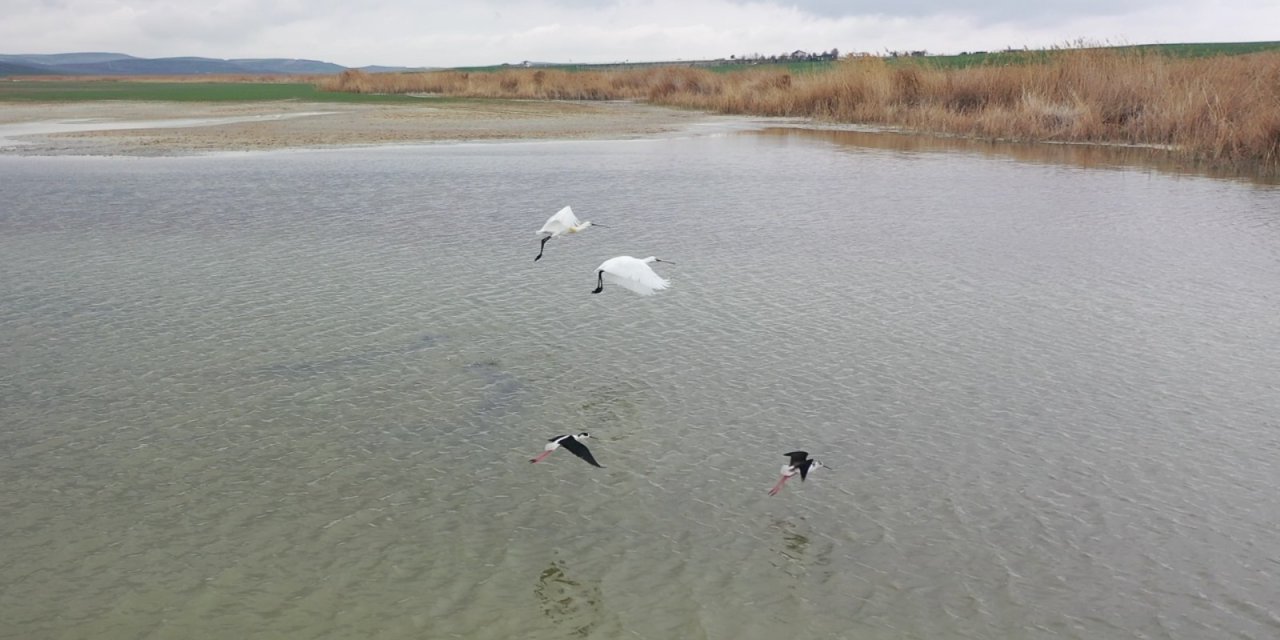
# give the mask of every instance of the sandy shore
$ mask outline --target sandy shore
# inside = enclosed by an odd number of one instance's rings
[[[747,120],[633,103],[613,102],[474,101],[434,101],[428,98],[420,104],[393,105],[289,102],[207,103],[99,101],[43,104],[0,102],[0,155],[183,155],[213,152],[454,141],[543,139],[624,139],[680,132],[696,125],[746,126]]]

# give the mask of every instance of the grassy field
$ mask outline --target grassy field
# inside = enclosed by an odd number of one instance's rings
[[[1280,50],[1280,40],[1267,42],[1158,44],[1108,47],[1078,47],[1061,49],[1001,51],[968,53],[953,55],[914,57],[902,57],[890,59],[894,64],[916,64],[940,68],[963,68],[977,66],[997,66],[1047,63],[1051,61],[1053,56],[1064,51],[1094,51],[1121,54],[1137,53],[1142,54],[1149,53],[1178,58],[1193,58],[1217,56],[1229,56]]]
[[[1148,51],[1178,57],[1204,57],[1220,55],[1241,55],[1245,54],[1280,50],[1280,41],[1264,41],[1258,42],[1223,43],[1194,43],[1135,45],[1129,48],[1141,51]]]
[[[331,92],[320,90],[314,82],[272,82],[233,80],[209,82],[118,80],[84,78],[73,80],[16,80],[0,82],[0,101],[59,102],[77,101],[120,100],[194,102],[234,102],[291,100],[307,102],[421,102],[420,98],[391,94],[366,94]]]

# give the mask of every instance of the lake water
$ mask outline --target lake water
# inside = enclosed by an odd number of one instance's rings
[[[1168,638],[1280,638],[1280,188],[1087,160],[1023,155],[998,147],[950,146],[848,132],[716,132],[654,140],[450,145],[168,158],[0,157],[0,638],[648,638]],[[646,298],[614,287],[592,296],[598,263],[617,255],[659,256],[671,289]],[[563,205],[606,227],[549,242],[539,263],[534,230]],[[562,451],[530,466],[547,437],[588,430],[599,470]],[[803,449],[830,466],[767,496],[790,450]]]

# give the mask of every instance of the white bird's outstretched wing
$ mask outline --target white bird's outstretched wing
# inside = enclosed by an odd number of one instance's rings
[[[651,295],[670,286],[669,281],[660,277],[648,264],[641,260],[629,257],[621,257],[608,260],[599,268],[604,271],[604,280],[608,282],[627,289],[641,295]]]
[[[564,234],[571,228],[582,224],[572,211],[571,206],[565,206],[548,220],[536,233],[537,235],[546,234],[550,234],[554,236]]]

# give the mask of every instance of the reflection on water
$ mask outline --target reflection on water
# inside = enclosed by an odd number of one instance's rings
[[[804,532],[809,530],[806,522],[796,522],[775,518],[770,525],[782,543],[779,548],[776,540],[769,545],[778,555],[772,562],[777,570],[800,582],[826,583],[832,576],[832,556],[835,546],[831,541],[822,539],[814,540]]]
[[[854,148],[923,153],[938,152],[965,152],[1035,163],[1073,166],[1092,169],[1126,167],[1147,168],[1174,175],[1196,175],[1227,179],[1245,179],[1259,184],[1280,185],[1280,177],[1245,176],[1225,169],[1201,166],[1158,147],[1077,143],[1025,143],[878,131],[820,128],[775,127],[762,130],[761,135],[821,141]]]
[[[549,620],[559,627],[578,637],[587,637],[604,619],[604,607],[599,586],[585,585],[566,576],[564,563],[555,560],[547,569],[543,570],[534,589],[534,594],[542,606],[543,612]]]
[[[1280,191],[1266,185],[1018,160],[1002,150],[908,147],[926,139],[824,132],[721,133],[663,140],[462,145],[187,158],[0,158],[0,638],[740,638],[810,636],[850,638],[1265,638],[1280,635],[1279,465]],[[593,268],[612,255],[654,255],[672,259],[671,289],[644,299],[621,290],[592,296]],[[537,226],[563,205],[612,226],[563,243],[535,264]],[[840,470],[768,497],[783,452],[800,449]],[[527,463],[548,437],[590,431],[602,470],[570,457]]]
[[[782,535],[783,549],[779,550],[779,554],[783,560],[780,568],[785,568],[789,565],[803,563],[806,559],[806,553],[810,544],[810,539],[806,536],[795,531],[795,524],[780,520],[775,520],[772,526],[780,530]]]

